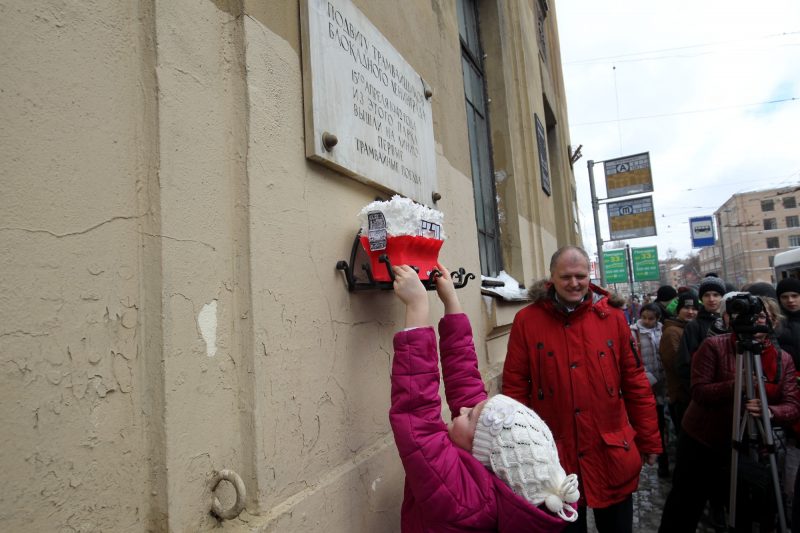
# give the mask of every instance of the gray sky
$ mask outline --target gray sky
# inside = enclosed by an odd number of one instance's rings
[[[800,0],[769,0],[757,3],[736,0],[648,2],[629,0],[559,0],[556,5],[572,145],[582,144],[583,158],[574,164],[584,243],[590,252],[596,249],[586,160],[600,161],[649,151],[654,181],[654,203],[658,236],[627,240],[632,247],[657,245],[662,259],[670,247],[683,257],[692,251],[688,217],[709,215],[735,193],[800,183]],[[593,168],[599,198],[606,198],[602,164]],[[601,207],[600,227],[604,241],[610,239],[605,207]]]

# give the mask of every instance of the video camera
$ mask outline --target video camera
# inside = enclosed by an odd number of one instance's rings
[[[725,309],[730,317],[730,328],[738,335],[751,335],[757,333],[772,333],[772,327],[769,319],[765,325],[757,325],[758,315],[767,312],[761,299],[749,293],[739,293],[728,297],[725,301]]]

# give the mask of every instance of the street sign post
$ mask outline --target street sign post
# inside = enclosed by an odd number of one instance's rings
[[[603,251],[603,259],[605,267],[605,284],[616,283],[624,283],[628,282],[628,273],[626,253],[626,249],[613,250]]]
[[[696,248],[712,246],[715,244],[715,238],[713,222],[711,216],[704,216],[702,217],[693,217],[689,219],[692,243],[692,247]]]
[[[634,278],[636,282],[651,281],[659,281],[660,275],[658,261],[657,246],[651,246],[653,247],[631,248],[632,256]]]

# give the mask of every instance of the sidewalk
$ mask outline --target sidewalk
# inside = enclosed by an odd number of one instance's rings
[[[633,495],[634,516],[633,521],[633,533],[656,533],[658,529],[664,504],[671,488],[671,478],[659,478],[657,474],[657,466],[649,466],[645,465],[640,475],[639,489]],[[697,533],[714,533],[715,529],[709,525],[704,517],[697,529]],[[592,514],[590,511],[587,518],[589,532],[596,533]]]

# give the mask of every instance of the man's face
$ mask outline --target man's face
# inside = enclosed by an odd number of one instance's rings
[[[783,308],[790,312],[794,312],[800,309],[800,293],[789,291],[791,292],[785,292],[780,295],[780,302]]]
[[[575,250],[568,250],[559,257],[556,263],[555,268],[551,274],[551,281],[558,295],[560,301],[566,304],[573,305],[580,303],[588,292],[589,282],[589,266],[584,256]]]
[[[717,312],[720,306],[722,298],[721,294],[715,291],[706,291],[703,295],[701,299],[702,304],[706,311],[711,312]]]

